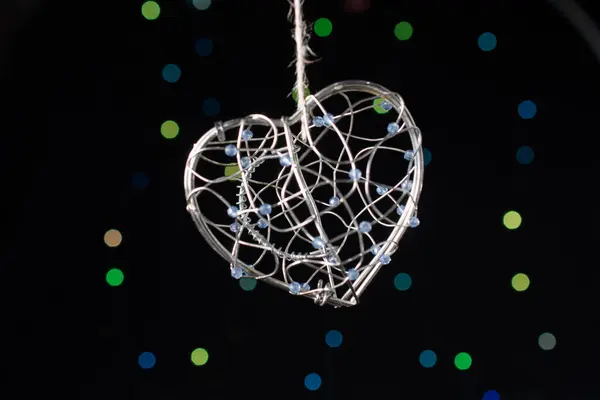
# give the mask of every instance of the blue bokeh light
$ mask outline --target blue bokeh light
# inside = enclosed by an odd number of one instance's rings
[[[213,42],[211,39],[206,38],[202,38],[197,40],[195,45],[195,49],[198,55],[203,57],[208,56],[212,53],[214,47]]]
[[[516,155],[517,161],[521,164],[530,164],[533,160],[535,155],[533,150],[531,147],[527,146],[521,146],[517,151]]]
[[[430,163],[432,159],[432,155],[430,150],[426,148],[424,148],[423,151],[424,165],[426,166]]]
[[[532,101],[531,100],[527,100],[522,102],[521,102],[518,107],[518,113],[521,118],[526,119],[531,119],[535,116],[537,112],[537,108],[536,104]]]
[[[178,81],[180,79],[181,75],[181,71],[179,67],[177,65],[173,64],[168,64],[163,68],[162,75],[164,80],[170,83],[174,83]]]
[[[331,330],[326,334],[325,338],[326,344],[330,347],[334,348],[338,347],[342,344],[343,340],[343,336],[340,331],[335,330]]]
[[[478,39],[478,44],[479,48],[483,51],[491,51],[495,49],[497,45],[497,40],[496,36],[492,33],[488,32],[484,32],[486,33],[481,34]]]
[[[136,173],[132,175],[132,182],[133,186],[137,189],[144,189],[148,186],[149,182],[149,180],[148,176],[143,173],[139,172]]]
[[[315,391],[319,389],[322,383],[321,378],[317,373],[309,373],[305,378],[304,382],[305,386],[308,390]]]
[[[410,288],[412,284],[412,280],[410,276],[406,273],[398,273],[394,279],[394,285],[398,291],[405,291],[409,289]]]
[[[498,392],[494,390],[489,390],[485,392],[482,400],[500,400],[500,396]]]
[[[148,369],[153,368],[156,362],[156,358],[153,353],[149,352],[142,352],[138,358],[138,362],[141,368],[146,369]]]
[[[436,364],[437,360],[437,356],[435,352],[431,350],[425,350],[420,354],[419,359],[420,364],[425,368],[431,368]]]
[[[203,111],[207,116],[214,117],[220,112],[220,104],[216,99],[212,98],[208,98],[204,100],[203,105]]]

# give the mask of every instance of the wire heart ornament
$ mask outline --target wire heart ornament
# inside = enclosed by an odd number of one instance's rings
[[[390,263],[407,228],[418,226],[417,207],[422,188],[424,166],[421,134],[400,95],[372,82],[355,80],[336,83],[306,98],[306,108],[311,118],[307,135],[301,134],[301,112],[275,120],[260,114],[218,123],[201,137],[190,153],[185,167],[184,184],[188,211],[205,240],[229,264],[231,275],[236,279],[251,278],[267,282],[294,295],[313,299],[319,305],[329,304],[335,307],[355,305],[382,267]]]

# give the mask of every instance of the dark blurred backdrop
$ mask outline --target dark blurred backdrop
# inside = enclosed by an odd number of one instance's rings
[[[312,92],[343,79],[373,80],[402,94],[421,130],[430,155],[420,209],[421,226],[405,236],[393,263],[380,273],[360,304],[352,309],[322,308],[262,284],[247,292],[229,276],[228,267],[202,240],[185,210],[182,177],[186,157],[194,142],[215,122],[257,112],[276,116],[292,112],[293,50],[285,0],[213,0],[209,7],[183,0],[160,1],[160,17],[150,21],[141,14],[143,1],[73,2],[3,1],[0,7],[0,92],[3,98],[1,160],[3,211],[1,259],[2,399],[31,399],[39,395],[94,399],[137,399],[328,398],[495,399],[492,389],[504,399],[594,399],[599,351],[597,300],[598,146],[599,62],[574,25],[545,0],[305,1],[307,21],[325,17],[333,22],[332,35],[312,38],[311,46],[321,60],[307,68]],[[174,140],[161,137],[160,125],[167,120],[176,120],[181,130]],[[509,230],[502,224],[504,214],[515,209],[524,219],[519,229]],[[491,52],[478,48],[478,37],[487,31],[495,35],[498,44]],[[405,20],[415,29],[409,40],[397,40],[393,27]],[[468,370],[458,371],[453,360],[459,352],[468,352],[474,361]],[[176,83],[166,82],[162,74],[166,64],[176,64],[182,72]],[[532,284],[520,293],[510,285],[516,273],[526,273]],[[118,247],[108,247],[103,240],[108,229],[117,229],[124,238]],[[304,380],[308,373],[319,373],[323,384],[316,392],[305,389]],[[330,349],[324,339],[330,329],[343,333],[342,346]],[[401,292],[393,286],[398,272],[412,276],[412,287]],[[436,352],[437,364],[424,369],[418,358],[426,348]],[[189,356],[195,348],[207,349],[207,364],[195,367]],[[528,100],[538,107],[530,120],[519,116],[519,103]],[[122,285],[109,286],[106,273],[115,267],[125,273]],[[206,55],[197,54],[196,40],[207,37],[215,47]],[[546,351],[537,341],[544,332],[556,337],[556,347]],[[202,103],[211,97],[221,105],[216,115],[207,115]],[[523,145],[533,149],[535,157],[526,164],[516,156]],[[148,369],[141,358],[142,353],[151,352],[157,361]],[[578,2],[593,20],[597,15],[591,2]]]

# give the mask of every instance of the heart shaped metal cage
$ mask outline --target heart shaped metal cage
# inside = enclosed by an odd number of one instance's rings
[[[215,124],[194,146],[187,161],[184,180],[187,208],[199,230],[210,246],[229,263],[231,274],[235,278],[261,280],[298,296],[310,298],[320,305],[354,306],[383,265],[389,264],[405,231],[418,225],[417,206],[422,187],[424,166],[421,135],[400,95],[372,82],[353,80],[336,83],[305,99],[310,118],[307,137],[301,136],[302,116],[298,111],[290,117],[276,120],[256,114],[243,118]]]

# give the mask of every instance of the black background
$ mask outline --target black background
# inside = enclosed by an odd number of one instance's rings
[[[496,389],[504,399],[590,399],[596,397],[598,342],[596,231],[597,211],[598,60],[566,19],[545,1],[377,0],[363,13],[345,13],[342,1],[305,1],[306,20],[328,17],[334,23],[332,36],[312,38],[311,47],[322,60],[307,67],[312,92],[344,79],[373,80],[402,94],[433,156],[426,170],[420,210],[421,226],[405,235],[396,258],[375,280],[359,306],[349,309],[322,308],[260,283],[254,291],[244,292],[229,275],[227,263],[216,256],[200,236],[186,212],[182,181],[185,160],[195,141],[218,120],[259,112],[275,116],[292,113],[296,104],[288,97],[294,82],[292,41],[286,1],[258,0],[216,0],[208,11],[198,11],[184,1],[162,1],[161,18],[147,22],[140,13],[141,2],[43,3],[13,33],[3,55],[2,86],[3,105],[1,158],[3,211],[0,291],[3,317],[2,368],[6,398],[33,398],[34,393],[85,399],[110,399],[352,398],[481,399],[486,390]],[[160,72],[167,63],[179,64],[184,74],[176,84],[165,83]],[[539,112],[531,121],[519,118],[516,107],[523,99],[535,101]],[[488,30],[499,38],[496,50],[484,53],[477,46],[477,37]],[[212,56],[200,57],[193,51],[196,39],[209,36],[216,44]],[[516,272],[528,273],[532,283],[527,292],[515,293],[509,282]],[[394,25],[407,20],[415,27],[412,39],[402,42],[393,37]],[[518,164],[514,155],[520,145],[530,145],[537,155],[531,166]],[[502,225],[503,214],[516,209],[523,217],[522,227],[511,232]],[[411,274],[414,285],[406,292],[395,291],[392,280],[399,271]],[[204,116],[201,103],[205,97],[218,98],[222,110],[216,118]],[[125,271],[125,284],[114,288],[106,284],[105,273],[115,266]],[[330,328],[342,331],[345,340],[339,349],[327,348],[323,337]],[[182,132],[170,141],[160,135],[161,122],[176,119]],[[211,356],[206,366],[194,367],[188,355],[196,347],[205,347]],[[125,238],[118,248],[108,248],[102,238],[109,228],[119,229]],[[464,350],[473,356],[473,366],[463,373],[454,367],[453,357]],[[324,385],[314,393],[303,388],[304,377],[311,372],[320,373]],[[155,353],[158,362],[151,370],[141,370],[136,359],[143,350]],[[438,354],[437,366],[428,370],[419,365],[418,356],[426,348]],[[543,352],[536,342],[542,332],[553,332],[558,347]],[[135,171],[149,175],[149,188],[137,191],[130,182]]]

